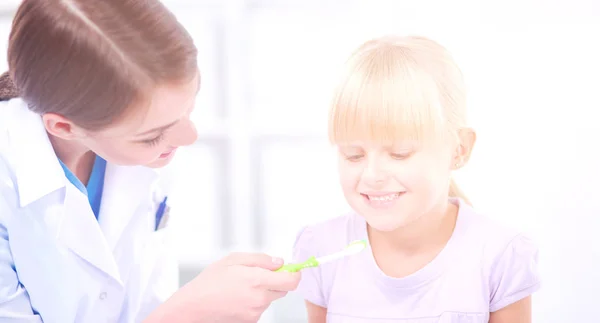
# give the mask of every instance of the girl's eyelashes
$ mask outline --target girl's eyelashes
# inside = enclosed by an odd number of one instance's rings
[[[353,162],[359,161],[363,158],[365,157],[365,153],[362,151],[358,149],[340,149],[339,152],[340,154],[345,160]]]
[[[397,160],[403,160],[408,158],[412,155],[409,153],[390,153],[389,155],[392,159]],[[363,159],[365,155],[344,155],[344,158],[349,161],[359,161]]]
[[[345,159],[349,161],[358,161],[364,156],[362,155],[344,155]]]
[[[163,139],[164,137],[164,133],[160,133],[157,137],[150,139],[141,141],[141,142],[150,146],[155,146],[160,143]]]
[[[357,151],[340,151],[340,152],[344,159],[355,162],[360,161],[366,158],[369,154],[369,153]],[[384,153],[392,159],[397,160],[404,160],[409,158],[413,155],[414,151],[404,150],[398,150],[394,151],[389,149],[388,151]],[[377,154],[379,153],[374,153]]]
[[[390,153],[390,155],[393,159],[400,160],[406,159],[406,158],[410,157],[411,154],[409,153]]]

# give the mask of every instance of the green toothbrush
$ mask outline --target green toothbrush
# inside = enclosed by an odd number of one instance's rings
[[[317,258],[313,256],[309,258],[305,261],[301,263],[289,264],[284,265],[280,268],[275,271],[277,272],[297,272],[305,268],[316,267],[322,264],[326,263],[348,256],[356,254],[363,250],[368,246],[366,240],[356,240],[347,245],[343,250],[333,254]]]

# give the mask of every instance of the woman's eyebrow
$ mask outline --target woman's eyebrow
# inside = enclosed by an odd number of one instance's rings
[[[135,136],[138,137],[146,135],[157,132],[163,131],[171,127],[177,123],[179,121],[177,120],[175,121],[170,123],[166,125],[161,126],[145,131],[141,133],[136,134]]]

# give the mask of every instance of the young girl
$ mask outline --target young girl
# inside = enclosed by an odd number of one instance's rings
[[[309,322],[339,322],[484,323],[531,323],[531,294],[541,286],[537,271],[537,248],[528,238],[508,228],[503,227],[475,211],[451,179],[452,172],[467,163],[475,141],[475,132],[467,127],[465,91],[461,73],[446,50],[434,41],[420,37],[386,37],[366,42],[352,55],[335,95],[330,113],[329,134],[339,153],[339,173],[343,194],[354,212],[304,229],[299,233],[294,249],[294,260],[303,261],[312,256],[322,256],[342,250],[350,241],[367,238],[369,245],[368,251],[320,267],[304,270],[298,292],[306,299]]]

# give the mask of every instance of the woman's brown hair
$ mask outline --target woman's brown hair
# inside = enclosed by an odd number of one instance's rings
[[[6,100],[19,96],[28,104],[31,110],[39,114],[56,113],[87,129],[100,129],[126,114],[129,107],[146,103],[157,86],[184,83],[192,80],[198,74],[197,59],[197,50],[191,37],[172,13],[157,0],[24,0],[18,9],[14,18],[9,40],[8,53],[9,73],[0,77],[0,99]]]

